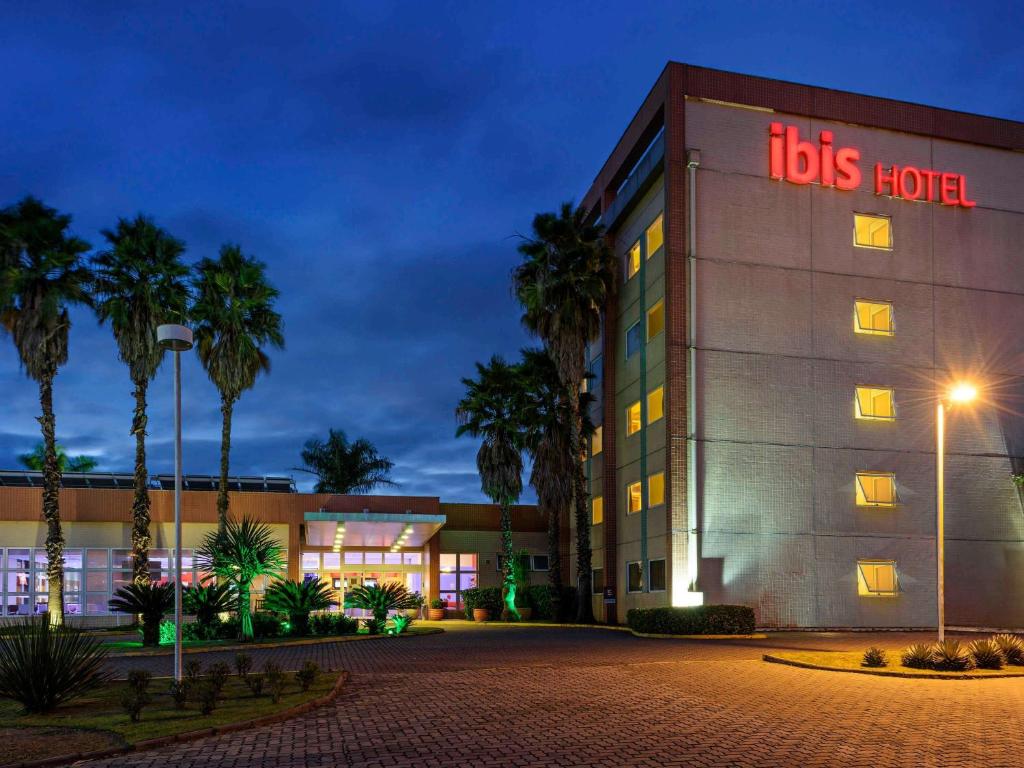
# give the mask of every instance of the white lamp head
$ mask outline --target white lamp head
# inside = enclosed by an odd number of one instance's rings
[[[159,344],[166,349],[177,352],[186,351],[192,348],[193,344],[193,334],[191,330],[183,325],[171,324],[164,324],[157,327],[157,339]]]

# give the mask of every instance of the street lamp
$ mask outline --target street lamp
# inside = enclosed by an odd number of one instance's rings
[[[175,532],[175,633],[174,656],[174,679],[180,683],[182,679],[182,606],[181,499],[182,473],[180,353],[193,347],[193,335],[191,330],[185,326],[173,324],[165,324],[157,327],[157,340],[162,347],[174,352],[174,386],[175,406],[174,410],[175,452],[174,518]]]
[[[945,422],[945,399],[940,396],[937,407],[936,444],[936,523],[937,611],[938,641],[943,643],[945,618],[944,603],[944,444]],[[978,396],[976,387],[966,382],[958,382],[949,389],[947,395],[951,406],[968,404]]]

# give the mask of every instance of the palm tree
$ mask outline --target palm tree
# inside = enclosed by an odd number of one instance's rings
[[[394,465],[392,461],[378,453],[374,445],[362,437],[349,444],[344,430],[330,429],[328,438],[325,442],[315,438],[306,442],[301,453],[303,465],[295,470],[316,475],[318,480],[314,488],[314,493],[347,494],[368,492],[378,485],[397,486],[390,478],[390,471]]]
[[[279,293],[267,280],[263,263],[245,256],[237,245],[223,245],[217,260],[203,259],[196,266],[193,280],[196,297],[192,310],[199,359],[221,396],[222,430],[219,490],[217,504],[219,529],[223,530],[227,524],[229,499],[227,484],[233,407],[243,392],[253,386],[259,373],[270,371],[270,360],[263,348],[269,345],[281,349],[284,345],[281,316],[272,308]]]
[[[184,587],[182,594],[182,604],[185,613],[196,616],[195,624],[198,630],[197,635],[201,639],[213,639],[220,614],[232,610],[237,604],[234,587],[230,582],[217,583],[208,578],[206,583]]]
[[[149,583],[150,503],[146,462],[147,389],[163,359],[164,350],[156,341],[157,325],[169,322],[182,322],[185,316],[188,295],[186,279],[188,270],[181,260],[184,244],[154,224],[152,220],[140,215],[133,220],[119,219],[115,230],[104,230],[103,235],[111,247],[93,258],[96,311],[101,323],[109,321],[117,344],[120,359],[127,365],[134,390],[135,403],[131,431],[135,438],[134,496],[132,510],[133,582],[140,584]]]
[[[55,446],[58,465],[61,472],[76,472],[81,473],[94,471],[99,461],[94,457],[86,455],[69,456],[64,446],[57,442]],[[18,460],[25,468],[35,471],[42,471],[45,463],[45,446],[44,442],[38,442],[31,452],[17,455]]]
[[[582,454],[582,411],[580,405],[580,387],[586,371],[585,348],[599,337],[601,327],[602,309],[614,283],[617,270],[615,257],[604,241],[604,232],[601,226],[587,223],[585,211],[565,202],[558,213],[538,213],[533,220],[533,237],[520,244],[519,249],[525,260],[512,272],[515,291],[524,308],[523,322],[526,328],[540,338],[555,364],[561,382],[567,394],[571,416],[569,443],[574,465],[573,482],[575,512],[578,583],[578,622],[592,622],[591,577],[590,521]]]
[[[282,548],[267,525],[245,517],[239,522],[228,520],[224,528],[209,533],[196,553],[196,562],[199,569],[215,574],[220,583],[229,583],[235,586],[241,639],[250,641],[254,636],[250,599],[252,584],[259,576],[276,576],[286,567]]]
[[[305,637],[309,632],[309,616],[311,612],[327,610],[334,602],[333,591],[328,583],[322,581],[317,577],[300,581],[277,581],[270,585],[265,592],[263,605],[266,610],[287,614],[291,625],[292,634]]]
[[[82,257],[89,247],[88,243],[67,233],[71,219],[30,196],[13,206],[0,210],[0,250],[4,263],[0,278],[0,307],[3,311],[2,324],[12,335],[22,365],[28,376],[38,383],[41,414],[39,418],[44,446],[42,514],[47,526],[46,542],[49,616],[53,624],[63,623],[63,561],[64,541],[59,508],[61,473],[56,450],[53,381],[60,366],[67,361],[70,323],[69,305],[91,303],[89,292],[90,276]]]
[[[158,646],[160,639],[160,625],[164,616],[172,610],[175,603],[174,582],[168,582],[161,584],[133,582],[117,590],[108,602],[109,608],[112,612],[141,616],[143,632],[143,646]]]
[[[346,591],[344,603],[346,608],[355,608],[372,611],[374,624],[371,629],[382,630],[391,611],[405,610],[417,608],[420,604],[419,594],[409,592],[405,585],[399,582],[390,582],[378,585],[361,585]]]
[[[518,366],[508,365],[500,356],[493,356],[487,366],[477,363],[478,379],[462,378],[467,391],[455,410],[459,425],[455,436],[467,435],[483,438],[476,458],[482,490],[501,510],[500,518],[503,565],[503,585],[502,594],[505,604],[501,618],[519,620],[519,614],[515,604],[516,586],[514,577],[511,520],[511,505],[517,502],[522,491],[523,453],[525,446],[524,421],[525,391],[522,373]]]

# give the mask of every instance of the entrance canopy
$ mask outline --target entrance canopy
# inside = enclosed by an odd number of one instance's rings
[[[337,549],[359,547],[422,548],[430,538],[446,524],[446,516],[442,514],[433,515],[410,513],[338,512],[317,511],[304,513],[306,529],[306,543],[311,546],[333,547]]]

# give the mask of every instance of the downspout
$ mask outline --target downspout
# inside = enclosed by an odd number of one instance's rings
[[[649,592],[648,561],[648,511],[649,497],[647,483],[647,378],[646,374],[648,337],[647,330],[646,281],[646,264],[648,258],[646,228],[640,236],[640,268],[638,273],[640,293],[639,299],[641,339],[640,354],[640,418],[641,422],[640,437],[640,473],[641,493],[640,526],[641,591],[645,593]]]
[[[688,228],[687,285],[688,290],[687,313],[687,374],[686,378],[687,404],[687,452],[686,456],[687,480],[687,604],[702,604],[703,595],[696,590],[698,574],[698,469],[697,440],[699,435],[696,384],[698,379],[697,360],[697,248],[696,225],[697,216],[696,195],[696,179],[700,158],[700,150],[689,150],[687,154],[688,182]]]

